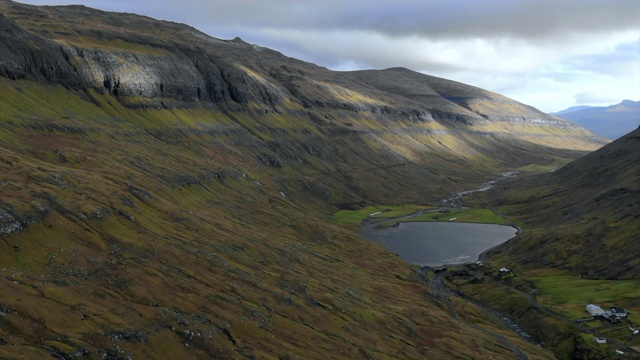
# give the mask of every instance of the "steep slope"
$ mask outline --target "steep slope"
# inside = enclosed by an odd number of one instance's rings
[[[569,112],[560,112],[554,115],[575,122],[588,129],[594,133],[607,138],[613,139],[617,139],[640,126],[640,101],[623,100],[621,103],[605,107],[588,107]]]
[[[554,172],[516,183],[506,185],[491,194],[496,204],[510,204],[504,210],[525,224],[527,231],[524,235],[496,249],[494,257],[507,256],[516,261],[531,266],[550,266],[564,268],[589,277],[605,278],[640,279],[640,259],[636,256],[640,250],[640,128],[612,143]]]
[[[490,353],[493,358],[512,359],[515,353],[498,338],[453,319],[442,301],[414,270],[379,246],[325,222],[327,215],[343,207],[357,207],[367,203],[428,202],[477,185],[503,171],[531,164],[561,164],[605,143],[582,128],[545,115],[497,94],[402,69],[355,73],[336,73],[236,39],[229,41],[215,39],[186,26],[128,14],[107,13],[83,7],[35,7],[0,0],[0,344],[0,357],[33,357],[52,354],[57,357],[122,358],[478,358]],[[544,350],[523,341],[511,332],[493,329],[532,357],[551,358]],[[388,80],[403,75],[403,81]]]
[[[206,107],[222,112],[238,112],[228,125],[246,129],[250,135],[258,134],[267,144],[254,142],[247,150],[260,155],[266,164],[288,167],[300,162],[300,154],[312,153],[331,164],[312,164],[316,173],[341,176],[339,183],[348,185],[357,196],[346,200],[358,202],[362,197],[384,202],[421,198],[433,200],[433,193],[450,188],[441,181],[440,169],[447,167],[454,182],[491,177],[496,171],[486,171],[495,166],[514,167],[535,163],[551,163],[578,155],[574,150],[593,150],[607,142],[570,123],[559,126],[548,126],[553,119],[541,113],[535,113],[528,123],[514,124],[508,121],[486,121],[496,109],[467,109],[441,96],[425,101],[408,97],[402,92],[385,91],[347,76],[287,57],[274,51],[247,44],[238,39],[229,41],[215,39],[183,25],[160,22],[128,14],[112,14],[79,7],[34,7],[4,1],[0,3],[3,26],[12,29],[1,43],[6,44],[0,72],[9,78],[42,81],[63,86],[95,101],[92,91],[111,94],[129,108],[165,109]],[[369,176],[388,182],[390,172],[398,181],[399,190],[391,194],[378,187],[368,192],[371,181],[364,183],[340,174],[358,163],[374,172]],[[461,84],[445,94],[450,98],[465,98],[471,103],[476,92],[482,102],[498,96]],[[435,83],[443,80],[404,70],[405,78],[412,83]],[[243,118],[263,115],[273,117],[247,128]],[[407,172],[423,171],[427,181],[413,182]],[[199,120],[195,125],[199,131],[208,131],[216,125]],[[316,131],[295,134],[296,141],[291,141],[291,129],[316,128]],[[333,150],[337,139],[345,139],[346,151]],[[507,102],[512,106],[515,102],[498,97],[493,103]],[[425,183],[434,188],[425,189],[419,185]],[[391,69],[388,76],[393,76],[399,71]],[[385,169],[383,175],[374,168]],[[398,199],[398,193],[409,195]],[[310,172],[306,163],[304,172]]]

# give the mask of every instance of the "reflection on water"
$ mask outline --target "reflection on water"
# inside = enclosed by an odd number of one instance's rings
[[[376,229],[374,224],[366,224],[360,231],[361,235],[386,247],[397,254],[407,262],[421,265],[436,266],[475,261],[481,253],[515,236],[516,229],[509,226],[489,224],[439,222],[409,222],[400,224],[399,227]]]

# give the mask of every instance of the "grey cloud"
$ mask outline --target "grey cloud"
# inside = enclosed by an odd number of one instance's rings
[[[537,40],[550,39],[563,34],[604,32],[625,29],[640,29],[640,2],[633,0],[603,1],[589,0],[567,0],[561,1],[541,0],[425,1],[410,0],[398,1],[300,1],[286,0],[264,1],[212,1],[182,0],[191,20],[213,22],[230,26],[243,26],[253,28],[286,28],[302,30],[355,30],[376,32],[394,36],[416,35],[431,38],[506,37]]]
[[[247,34],[267,28],[301,30],[349,30],[375,32],[392,36],[417,36],[434,39],[493,37],[511,37],[535,41],[556,39],[566,34],[577,33],[593,33],[636,28],[640,33],[640,1],[634,0],[469,0],[404,0],[392,1],[370,0],[236,0],[152,0],[83,0],[70,0],[49,1],[41,0],[24,0],[23,2],[38,4],[60,4],[81,3],[106,10],[136,12],[159,18],[188,23],[199,28],[206,27],[226,32],[232,29]],[[221,36],[213,32],[212,36]]]
[[[640,57],[640,37],[638,40],[630,43],[619,44],[612,53],[604,54],[597,54],[580,58],[581,62],[573,64],[574,68],[581,70],[586,70],[604,73],[614,71],[624,71],[623,64],[633,62],[637,64]]]

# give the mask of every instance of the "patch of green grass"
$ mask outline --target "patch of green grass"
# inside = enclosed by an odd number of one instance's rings
[[[616,306],[624,307],[630,312],[629,319],[634,323],[640,323],[640,280],[597,280],[583,279],[577,276],[551,272],[547,272],[527,277],[534,282],[539,291],[538,300],[543,305],[566,310],[573,316],[578,318],[587,316],[585,305],[593,303],[605,308]]]
[[[594,280],[582,279],[577,276],[567,275],[549,275],[532,278],[543,294],[556,304],[587,303],[599,302],[600,303],[613,303],[625,300],[631,298],[635,299],[640,298],[640,282],[636,280],[625,280],[621,281],[611,280]]]
[[[404,219],[401,221],[406,222],[440,221],[472,222],[475,223],[510,224],[508,220],[496,214],[488,209],[454,209],[456,210],[434,212],[425,214],[415,217]],[[391,221],[383,223],[383,226],[393,226],[400,221]]]
[[[535,173],[543,172],[547,172],[552,171],[558,168],[558,166],[554,164],[549,165],[535,164],[528,164],[517,169],[518,171],[537,172]]]
[[[429,208],[429,207],[422,205],[408,205],[396,206],[374,205],[355,210],[341,210],[331,216],[330,221],[332,224],[344,227],[352,230],[356,230],[361,226],[362,222],[368,218],[375,219],[382,219],[403,217]]]

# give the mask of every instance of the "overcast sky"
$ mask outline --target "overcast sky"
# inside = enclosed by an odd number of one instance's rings
[[[104,10],[137,13],[160,19],[186,23],[214,37],[228,39],[238,36],[247,42],[275,49],[287,55],[336,70],[379,69],[401,66],[425,73],[466,83],[497,92],[548,112],[558,111],[574,105],[610,105],[626,99],[640,100],[640,0],[360,0],[26,0],[19,0],[24,3],[52,5],[59,4],[80,4]]]

